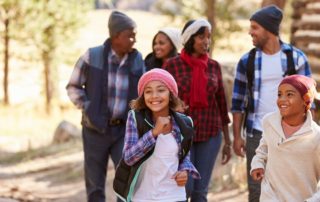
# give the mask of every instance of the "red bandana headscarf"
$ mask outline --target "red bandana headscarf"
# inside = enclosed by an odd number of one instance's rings
[[[297,89],[303,99],[306,104],[306,110],[310,109],[316,93],[316,83],[312,78],[301,75],[292,75],[284,78],[279,85],[279,86],[283,84],[288,84],[292,85],[295,89]]]

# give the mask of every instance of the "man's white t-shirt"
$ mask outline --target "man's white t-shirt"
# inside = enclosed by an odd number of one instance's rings
[[[277,110],[277,105],[278,87],[279,83],[283,80],[283,72],[281,62],[281,51],[280,51],[272,55],[268,55],[262,52],[262,56],[261,77],[260,98],[258,100],[258,104],[256,109],[255,120],[253,124],[253,128],[262,131],[262,119],[266,114]]]

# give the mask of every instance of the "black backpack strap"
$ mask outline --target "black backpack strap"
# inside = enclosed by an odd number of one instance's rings
[[[252,91],[254,79],[255,63],[256,48],[254,48],[250,50],[247,63],[247,67],[246,71],[247,77],[247,82],[248,80],[247,86],[249,93],[249,98],[253,98],[253,89]],[[254,111],[253,107],[254,109],[253,103],[250,102],[250,99],[248,99],[247,110],[250,111]]]
[[[296,72],[293,56],[293,51],[292,46],[290,46],[291,48],[287,50],[284,51],[286,55],[287,59],[287,71],[284,73],[283,77],[285,77],[287,75],[293,75],[297,73],[297,70]]]
[[[182,162],[189,152],[191,148],[193,141],[194,132],[193,127],[193,122],[191,118],[190,117],[183,114],[177,112],[173,112],[172,114],[180,129],[181,135],[182,133],[183,138],[181,142],[181,150],[179,153],[179,163],[183,163]]]
[[[254,48],[249,51],[246,69],[247,82],[247,86],[248,92],[249,93],[245,109],[245,115],[243,123],[243,128],[246,128],[246,121],[250,110],[251,113],[252,112],[254,111],[254,103],[251,101],[253,97],[253,84],[254,80],[255,62],[256,48]]]
[[[148,131],[153,128],[151,117],[151,112],[148,110],[132,110],[136,123],[139,138],[140,138]],[[149,158],[152,154],[154,150],[154,146],[153,148],[138,162],[142,162]]]
[[[177,113],[182,120],[183,120],[185,124],[191,128],[193,128],[194,127],[193,122],[190,116],[185,115],[180,113]]]
[[[145,110],[137,111],[139,110],[132,110],[132,113],[134,117],[136,124],[138,132],[139,138],[140,138],[148,131],[152,128],[152,123],[151,118],[148,112]]]

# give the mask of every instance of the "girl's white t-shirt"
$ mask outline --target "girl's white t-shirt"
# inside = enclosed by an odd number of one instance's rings
[[[172,177],[178,170],[179,163],[178,154],[179,147],[172,133],[164,135],[162,134],[158,135],[153,154],[142,164],[141,171],[136,184],[134,193],[132,199],[133,202],[165,202],[182,201],[186,200],[186,194],[184,186],[178,186],[176,182]]]

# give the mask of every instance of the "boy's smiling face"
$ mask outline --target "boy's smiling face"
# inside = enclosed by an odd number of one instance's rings
[[[278,96],[277,103],[280,113],[284,120],[290,121],[286,123],[296,123],[300,121],[298,120],[303,120],[305,119],[300,119],[305,116],[306,109],[306,105],[303,99],[298,90],[291,85],[286,83],[281,85],[280,85],[278,89]]]

